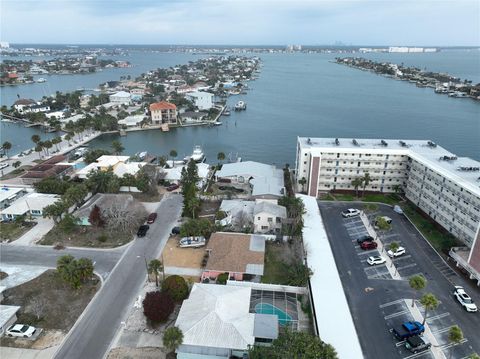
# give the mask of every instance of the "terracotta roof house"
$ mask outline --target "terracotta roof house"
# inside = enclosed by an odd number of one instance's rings
[[[175,104],[164,101],[161,101],[156,103],[151,104],[149,108],[151,112],[152,122],[154,124],[177,124],[177,108]]]
[[[208,242],[206,250],[209,254],[208,260],[204,271],[202,275],[202,281],[206,279],[215,280],[221,273],[229,273],[229,279],[240,280],[244,280],[244,275],[259,276],[263,275],[264,270],[265,248],[265,238],[262,236],[238,233],[217,232],[212,234]]]

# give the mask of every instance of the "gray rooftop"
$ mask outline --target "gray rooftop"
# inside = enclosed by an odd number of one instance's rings
[[[262,236],[255,235],[251,235],[250,242],[249,250],[251,251],[258,252],[265,252],[265,238]]]
[[[256,313],[254,320],[254,331],[253,335],[257,338],[274,339],[278,338],[279,331],[278,330],[278,316],[270,314],[260,314]]]
[[[74,216],[78,218],[88,217],[95,205],[99,207],[102,210],[106,208],[118,205],[125,209],[131,204],[135,201],[132,195],[128,194],[111,194],[97,193],[86,202],[79,210],[74,213]]]
[[[254,209],[254,215],[256,215],[259,213],[265,212],[274,215],[275,217],[286,218],[287,216],[287,212],[285,207],[277,204],[266,201],[262,201],[262,202],[257,203]]]
[[[369,139],[337,138],[316,138],[298,137],[298,144],[303,149],[308,149],[326,151],[330,148],[338,150],[340,149],[354,153],[357,152],[364,152],[371,149],[372,153],[401,154],[407,155],[418,161],[429,165],[430,167],[458,184],[467,188],[480,196],[480,162],[467,157],[459,157],[442,147],[429,140]]]

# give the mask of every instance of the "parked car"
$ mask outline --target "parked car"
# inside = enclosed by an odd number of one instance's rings
[[[150,224],[154,223],[157,217],[157,213],[153,213],[149,214],[147,221],[148,224]]]
[[[7,336],[14,337],[19,337],[28,338],[35,334],[36,330],[36,328],[32,326],[21,324],[17,324],[10,326],[5,332]]]
[[[366,250],[376,249],[378,245],[376,242],[372,241],[365,241],[360,244],[361,249]]]
[[[367,259],[367,263],[371,266],[377,265],[378,264],[382,264],[386,262],[387,261],[383,258],[379,256],[371,256]]]
[[[455,286],[454,289],[453,294],[454,296],[457,300],[467,312],[477,312],[478,309],[476,305],[470,296],[467,294],[462,286]]]
[[[392,250],[388,250],[387,252],[388,256],[392,258],[400,256],[406,253],[405,248],[403,247],[399,247],[394,253]]]
[[[171,233],[174,235],[180,234],[180,227],[176,226],[178,227],[173,227]]]
[[[397,205],[395,205],[393,209],[396,213],[401,214],[403,214],[403,211],[401,207]]]
[[[348,218],[352,217],[357,216],[360,214],[360,210],[351,208],[350,208],[346,210],[341,212],[341,213],[344,218]]]
[[[4,164],[0,164],[0,170],[5,168],[9,166],[9,164],[7,163],[2,163]]]
[[[149,229],[149,225],[141,225],[138,230],[137,232],[137,236],[140,237],[144,237]]]
[[[179,246],[182,248],[192,247],[196,248],[198,247],[205,246],[206,242],[206,241],[205,237],[201,236],[196,236],[192,237],[186,237],[182,238],[179,242]]]
[[[408,350],[413,353],[417,353],[428,350],[431,347],[431,343],[424,337],[419,336],[418,334],[407,339],[405,345]]]
[[[374,238],[369,235],[370,234],[367,234],[363,235],[357,238],[357,243],[360,244],[367,241],[374,241]]]
[[[404,340],[413,336],[418,335],[424,332],[426,330],[425,329],[424,325],[417,321],[409,321],[403,323],[399,326],[392,328],[392,332],[395,337],[400,340]]]
[[[179,188],[179,185],[177,184],[172,184],[167,187],[167,191],[173,191]]]

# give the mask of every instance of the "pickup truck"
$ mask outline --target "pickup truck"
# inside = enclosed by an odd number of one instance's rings
[[[409,322],[404,322],[401,326],[395,327],[392,330],[393,335],[398,339],[400,340],[404,340],[415,335],[419,335],[425,331],[425,327],[420,322],[414,321],[407,321]]]

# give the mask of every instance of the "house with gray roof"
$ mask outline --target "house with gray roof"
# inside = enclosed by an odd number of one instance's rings
[[[79,210],[74,213],[74,217],[78,218],[78,224],[88,226],[92,224],[89,221],[89,217],[92,211],[95,206],[99,207],[101,214],[105,209],[115,207],[120,208],[124,210],[133,205],[136,201],[131,194],[117,194],[97,193],[86,202]]]

